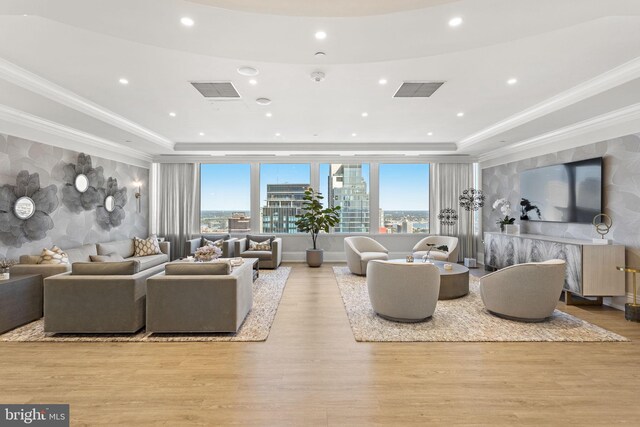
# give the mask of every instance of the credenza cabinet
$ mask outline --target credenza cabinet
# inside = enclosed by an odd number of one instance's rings
[[[625,276],[623,272],[617,270],[616,267],[625,265],[625,246],[616,244],[610,245],[602,245],[594,244],[590,241],[527,234],[515,235],[487,231],[484,235],[484,254],[485,266],[498,269],[515,264],[530,262],[538,262],[553,259],[562,259],[566,261],[566,273],[564,289],[574,294],[587,297],[618,296],[625,295]]]

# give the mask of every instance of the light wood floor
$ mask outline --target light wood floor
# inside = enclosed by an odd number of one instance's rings
[[[330,265],[314,270],[300,264],[294,264],[270,337],[263,343],[0,343],[0,403],[71,403],[72,425],[250,425],[445,425],[462,424],[519,425],[608,425],[619,423],[638,425],[640,414],[640,324],[627,323],[621,311],[605,308],[558,307],[634,340],[626,343],[355,343]]]

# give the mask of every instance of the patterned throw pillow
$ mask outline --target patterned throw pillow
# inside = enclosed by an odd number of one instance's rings
[[[224,240],[223,239],[219,239],[215,241],[212,241],[205,238],[203,238],[204,244],[204,246],[214,246],[220,248],[222,248]]]
[[[266,240],[262,242],[258,242],[251,240],[249,240],[249,250],[264,251],[270,251],[271,249],[271,245],[269,240]]]
[[[146,239],[140,239],[134,236],[134,257],[148,256],[162,253],[160,249],[159,243],[156,235],[152,235]]]
[[[120,262],[125,261],[123,257],[116,253],[109,253],[111,254],[103,255],[90,255],[90,260],[93,262]]]
[[[42,252],[40,257],[39,264],[51,264],[55,265],[62,264],[69,264],[69,260],[67,254],[58,247],[54,245],[51,249],[44,248]]]

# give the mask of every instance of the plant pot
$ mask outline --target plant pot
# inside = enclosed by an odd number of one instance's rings
[[[319,267],[322,265],[323,261],[323,250],[321,249],[307,249],[306,252],[306,260],[309,267]]]
[[[0,270],[0,280],[6,280],[10,279],[10,269],[8,268],[3,268],[1,269]]]

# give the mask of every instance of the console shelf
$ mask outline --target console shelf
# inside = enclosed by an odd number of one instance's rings
[[[590,241],[566,238],[558,238],[550,236],[524,234],[514,235],[495,232],[484,232],[484,246],[485,266],[499,269],[510,265],[529,262],[538,262],[558,258],[566,261],[566,273],[564,289],[573,294],[585,297],[620,296],[625,295],[625,277],[623,272],[616,270],[617,266],[625,265],[625,246],[616,244],[610,245],[600,245],[594,244]]]

